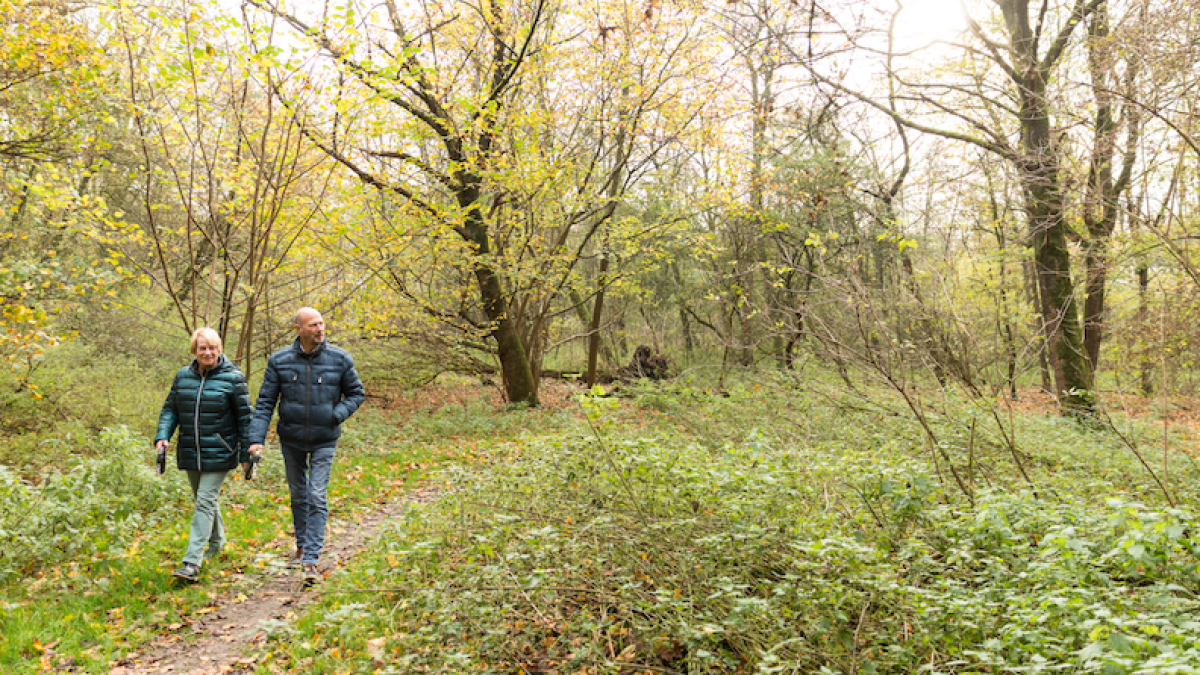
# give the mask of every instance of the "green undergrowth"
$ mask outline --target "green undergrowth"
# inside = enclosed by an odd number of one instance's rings
[[[185,551],[192,505],[185,474],[169,466],[167,474],[159,477],[153,470],[150,440],[122,427],[104,430],[93,457],[76,457],[63,473],[49,472],[39,484],[23,481],[10,471],[0,471],[0,529],[6,542],[0,553],[0,662],[16,674],[60,669],[104,674],[117,663],[134,663],[149,642],[191,640],[191,625],[213,610],[216,602],[243,602],[267,573],[280,572],[292,547],[289,502],[282,463],[272,444],[255,481],[246,482],[234,471],[223,487],[222,508],[228,541],[223,555],[204,564],[201,583],[191,586],[175,584],[170,576]],[[394,418],[367,407],[345,425],[330,487],[330,520],[350,520],[378,506],[380,501],[407,493],[446,462],[466,460],[460,443],[413,444],[405,441]]]
[[[16,472],[25,480],[36,481],[42,476],[68,470],[81,457],[96,457],[104,447],[101,435],[104,429],[148,427],[148,420],[157,416],[174,373],[186,355],[188,342],[158,338],[133,349],[126,336],[101,342],[67,341],[47,350],[46,357],[35,361],[20,371],[0,370],[0,464]],[[125,353],[122,346],[135,352]]]
[[[393,524],[351,575],[336,576],[299,624],[279,631],[259,672],[398,673],[991,673],[1066,672],[1129,673],[1195,672],[1200,669],[1199,534],[1193,505],[1198,481],[1190,459],[1158,457],[1157,480],[1117,435],[1056,417],[990,417],[982,403],[943,397],[924,408],[932,438],[899,401],[880,394],[869,400],[791,381],[705,390],[679,383],[633,391],[630,398],[584,397],[589,420],[545,434],[530,433],[484,441],[478,451],[509,462],[456,465],[445,473],[455,489]],[[1152,442],[1153,429],[1131,425],[1130,443]]]

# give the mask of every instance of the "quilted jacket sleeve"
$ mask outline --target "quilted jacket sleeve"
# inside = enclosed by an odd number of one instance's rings
[[[340,424],[350,417],[360,406],[365,399],[365,391],[351,357],[346,353],[347,367],[341,378],[341,399],[334,408],[334,415],[336,422]]]
[[[255,411],[251,405],[248,386],[244,375],[239,371],[232,390],[231,413],[236,420],[239,456],[238,463],[248,462],[250,458],[248,450],[251,427]]]
[[[259,390],[253,413],[253,418],[248,431],[248,444],[262,444],[265,440],[280,392],[279,375],[276,364],[276,359],[273,355],[268,361],[262,384]]]
[[[160,413],[157,433],[155,439],[155,443],[160,440],[169,440],[179,425],[179,420],[177,408],[177,398],[180,379],[180,373],[177,372]]]

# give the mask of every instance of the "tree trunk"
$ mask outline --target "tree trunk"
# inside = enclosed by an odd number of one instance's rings
[[[1034,256],[1036,277],[1041,297],[1041,311],[1055,365],[1056,387],[1062,410],[1069,414],[1088,414],[1094,410],[1091,370],[1083,349],[1083,339],[1071,275],[1066,221],[1062,195],[1059,149],[1052,134],[1046,88],[1049,72],[1058,57],[1049,55],[1043,60],[1037,55],[1038,41],[1029,22],[1028,3],[1024,0],[1008,0],[1001,4],[1011,37],[1011,50],[1020,105],[1020,154],[1015,160],[1025,196],[1028,224]]]
[[[1088,233],[1084,318],[1084,346],[1093,375],[1098,370],[1101,344],[1104,336],[1108,247],[1119,216],[1118,198],[1130,182],[1140,134],[1140,115],[1131,107],[1128,113],[1128,137],[1120,176],[1115,178],[1113,169],[1118,125],[1113,112],[1113,91],[1114,53],[1109,41],[1108,10],[1105,2],[1096,8],[1089,25],[1088,40],[1089,67],[1096,106],[1093,153],[1089,171],[1087,195],[1084,206],[1084,220]],[[1138,56],[1130,55],[1125,75],[1125,88],[1131,95],[1138,76]],[[1147,9],[1143,6],[1143,21]]]
[[[243,319],[242,329],[239,333],[239,337],[235,353],[235,358],[241,369],[248,379],[252,373],[252,363],[251,352],[253,341],[255,316],[257,305],[257,296],[252,294],[247,300],[247,307]]]
[[[1037,351],[1041,384],[1042,389],[1047,392],[1053,392],[1053,384],[1048,352],[1048,335],[1040,319],[1034,319],[1031,327],[1033,334],[1040,336],[1045,343]],[[1036,279],[1033,260],[1026,260],[1022,267],[1028,301],[1040,317],[1041,311],[1041,294]]]
[[[1138,265],[1137,272],[1139,303],[1137,313],[1138,319],[1137,324],[1144,335],[1148,333],[1149,301],[1149,276],[1148,267],[1144,262]],[[1140,370],[1140,379],[1142,394],[1150,397],[1154,392],[1153,377],[1154,362],[1151,356],[1153,352],[1147,345],[1143,345],[1141,349]]]
[[[601,246],[596,295],[589,328],[586,383],[590,387],[595,386],[597,377],[597,362],[601,345],[600,329],[607,290],[610,263],[608,234],[606,230],[601,241]],[[627,158],[626,145],[628,120],[622,114],[614,140],[616,154],[606,191],[607,203],[600,217],[602,222],[607,222],[616,211],[623,181],[623,176]],[[623,96],[628,96],[630,88],[626,87],[622,90]]]
[[[1084,320],[1084,347],[1087,358],[1093,373],[1099,368],[1100,351],[1105,325],[1105,316],[1107,269],[1107,239],[1090,241],[1085,259],[1087,275],[1085,283]]]
[[[1082,335],[1070,272],[1069,255],[1056,159],[1043,156],[1039,161],[1026,161],[1022,169],[1026,179],[1030,234],[1033,244],[1036,275],[1041,297],[1041,311],[1056,369],[1056,388],[1064,411],[1075,414],[1086,414],[1094,409],[1091,374],[1083,347]]]
[[[491,326],[491,334],[496,340],[506,398],[511,403],[523,403],[532,406],[538,405],[536,382],[528,354],[508,308],[508,302],[499,277],[487,261],[490,250],[487,227],[480,209],[478,184],[480,180],[474,177],[460,177],[461,181],[457,196],[458,201],[467,213],[464,225],[464,233],[472,245],[475,258],[473,267],[480,294],[482,306]]]
[[[1007,237],[1005,229],[1006,218],[1002,216],[998,198],[993,190],[989,190],[989,209],[999,252],[999,306],[997,314],[997,324],[1004,346],[1005,362],[1005,385],[1012,400],[1017,400],[1017,390],[1018,352],[1014,330],[1008,313],[1009,301],[1009,275]]]
[[[587,360],[586,383],[589,388],[595,385],[597,381],[597,364],[601,343],[600,329],[606,292],[607,274],[609,267],[609,258],[607,254],[607,246],[602,254],[599,264],[598,286],[590,323],[588,337]]]
[[[507,301],[498,277],[488,265],[477,261],[474,269],[481,295],[482,303],[486,314],[492,325],[492,335],[496,340],[507,400],[512,403],[524,403],[533,406],[538,405],[537,392],[531,366],[523,343],[507,310]]]
[[[689,355],[694,351],[695,344],[690,315],[683,299],[685,288],[684,282],[676,259],[669,262],[669,268],[674,284],[674,289],[680,317],[680,323],[685,353]]]
[[[586,303],[586,299],[574,288],[569,288],[567,292],[580,325],[585,332],[584,337],[587,338],[590,334],[590,328],[593,322],[591,314]],[[606,363],[613,364],[617,362],[608,340],[601,339],[599,345],[601,359]],[[585,338],[585,352],[588,347]]]

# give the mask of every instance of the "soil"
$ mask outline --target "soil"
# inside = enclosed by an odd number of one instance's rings
[[[109,675],[159,674],[228,675],[253,671],[257,657],[248,654],[264,644],[271,626],[290,623],[312,602],[321,596],[321,582],[309,586],[304,583],[298,567],[289,567],[282,562],[290,553],[291,541],[279,542],[279,563],[246,573],[253,588],[230,591],[212,604],[209,612],[188,624],[147,644],[142,652],[130,655],[110,669]],[[348,522],[330,521],[320,569],[324,580],[338,574],[351,563],[356,553],[379,534],[383,525],[400,517],[409,506],[434,500],[439,495],[436,488],[427,487],[385,505],[361,518]]]

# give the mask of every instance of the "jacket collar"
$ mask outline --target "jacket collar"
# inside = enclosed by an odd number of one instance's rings
[[[306,352],[303,347],[301,340],[298,336],[294,341],[293,348],[297,355],[306,358],[312,358],[318,355],[325,350],[327,344],[327,340],[316,345],[316,346],[312,352]]]
[[[233,368],[234,364],[224,354],[220,354],[217,362],[205,375],[206,377]],[[200,372],[198,361],[194,359],[190,365],[190,370],[194,373],[199,376]]]

